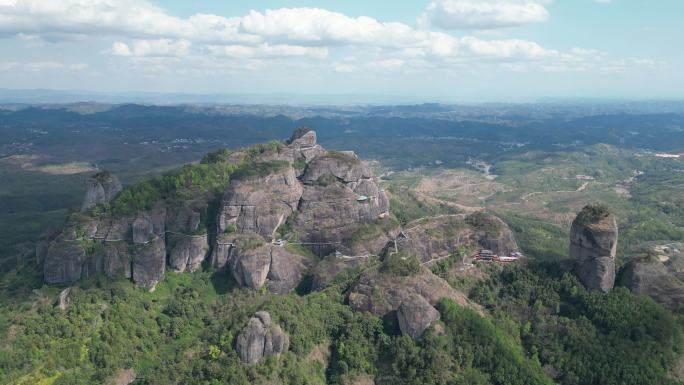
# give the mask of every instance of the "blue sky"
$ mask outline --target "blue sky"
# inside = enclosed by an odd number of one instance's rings
[[[0,0],[0,88],[41,88],[111,92],[140,91],[186,93],[332,95],[349,95],[349,102],[361,102],[379,94],[390,100],[462,102],[499,101],[528,101],[546,97],[565,98],[682,99],[684,86],[684,45],[680,39],[684,34],[684,1],[678,0],[454,0],[360,1],[356,0],[248,1],[189,0],[179,1],[121,0]]]

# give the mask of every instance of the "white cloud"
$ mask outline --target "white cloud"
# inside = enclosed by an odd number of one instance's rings
[[[255,58],[259,57],[264,58],[305,57],[322,59],[328,56],[328,52],[327,48],[319,47],[311,47],[283,44],[272,45],[265,43],[257,46],[233,45],[212,45],[207,47],[207,51],[213,55],[220,56],[238,58]]]
[[[538,1],[492,0],[432,0],[420,18],[420,23],[425,26],[430,25],[445,29],[492,29],[517,26],[532,23],[548,21],[549,14],[542,2]]]
[[[147,0],[0,0],[0,36],[15,36],[26,44],[40,39],[51,42],[67,39],[99,39],[107,42],[106,54],[122,57],[154,74],[164,74],[164,67],[184,62],[187,66],[204,66],[193,70],[224,68],[229,63],[231,69],[237,72],[263,68],[277,57],[279,66],[288,58],[292,66],[309,65],[314,61],[325,61],[325,68],[338,72],[351,72],[361,69],[381,69],[397,71],[446,70],[463,68],[462,63],[493,64],[517,71],[531,70],[570,71],[596,69],[601,67],[627,68],[631,65],[648,66],[634,62],[612,63],[606,55],[582,50],[561,51],[545,48],[534,42],[520,39],[484,38],[481,33],[476,36],[460,36],[396,22],[382,22],[367,16],[353,17],[319,8],[285,8],[262,11],[251,11],[243,16],[230,17],[208,14],[196,14],[186,18],[175,17]],[[492,29],[548,20],[545,0],[431,0],[422,17],[424,27],[435,26],[447,29]],[[16,68],[5,62],[0,68],[6,71]],[[354,52],[355,60],[339,59]],[[68,67],[75,71],[84,68]]]

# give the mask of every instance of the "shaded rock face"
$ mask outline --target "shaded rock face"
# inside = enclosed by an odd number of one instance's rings
[[[65,240],[52,243],[49,247],[44,266],[44,279],[47,284],[60,285],[74,283],[80,279],[86,255],[85,250],[76,242],[70,242]]]
[[[122,186],[117,177],[106,171],[104,171],[94,175],[86,181],[86,194],[83,201],[81,209],[85,211],[99,204],[108,202],[112,199],[122,190]]]
[[[439,313],[426,299],[421,296],[416,294],[411,294],[406,300],[402,302],[397,311],[397,316],[400,329],[403,334],[409,336],[415,340],[419,339],[427,328],[440,317]]]
[[[218,221],[218,229],[220,233],[225,232],[233,226],[238,233],[256,233],[269,240],[273,238],[276,229],[296,209],[303,190],[302,185],[297,181],[293,167],[289,167],[265,176],[231,181],[229,188],[222,201]]]
[[[230,269],[233,276],[240,285],[254,289],[258,289],[265,286],[274,294],[286,294],[293,290],[301,280],[304,273],[312,263],[304,256],[288,252],[283,247],[270,244],[266,244],[245,250],[243,245],[250,242],[243,239],[237,239],[233,251],[235,255],[230,258]]]
[[[620,284],[626,287],[635,294],[649,296],[655,301],[673,310],[684,308],[684,283],[669,272],[666,266],[656,259],[637,259],[629,262],[624,268],[621,275]]]
[[[207,235],[199,235],[195,236],[189,235],[168,233],[166,237],[168,256],[168,265],[177,272],[194,271],[198,269],[206,257],[209,249]]]
[[[248,322],[238,335],[236,343],[236,349],[242,362],[250,364],[255,363],[264,357],[272,355],[277,355],[287,351],[289,344],[289,338],[282,330],[279,325],[272,322],[269,312],[261,311],[255,314]]]
[[[132,262],[132,276],[133,280],[137,285],[152,289],[164,278],[165,272],[166,258],[165,244],[162,238],[158,237],[148,244],[135,246],[134,256]]]
[[[408,224],[402,235],[396,238],[396,250],[402,252],[416,256],[424,263],[451,255],[461,246],[468,248],[481,248],[491,250],[498,255],[505,255],[518,250],[517,242],[510,228],[500,219],[494,216],[486,215],[485,220],[493,224],[492,230],[484,231],[468,223],[468,215],[457,214],[419,220]],[[393,250],[395,246],[391,244],[389,249]]]
[[[570,245],[569,252],[570,256],[575,262],[575,271],[581,281],[587,289],[608,292],[613,288],[615,280],[615,261],[618,233],[617,223],[614,216],[606,212],[597,216],[585,214],[591,209],[585,208],[573,221],[570,232]]]

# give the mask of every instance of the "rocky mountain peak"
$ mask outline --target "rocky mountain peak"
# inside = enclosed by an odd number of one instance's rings
[[[615,260],[617,247],[618,229],[616,219],[604,206],[586,205],[578,214],[571,226],[569,255],[575,262],[575,270],[581,282],[590,290],[600,290],[606,292],[613,288],[615,279]]]
[[[99,204],[108,202],[112,199],[122,190],[122,186],[117,177],[107,171],[102,171],[92,176],[86,180],[86,193],[81,208],[83,212]]]

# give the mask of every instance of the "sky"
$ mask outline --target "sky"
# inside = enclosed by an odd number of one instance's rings
[[[624,99],[684,99],[684,22],[684,1],[680,0],[346,0],[242,0],[0,0],[0,88],[78,90],[107,93],[150,92],[160,93],[342,96],[355,103],[380,95],[392,100],[455,102],[513,102],[557,98]]]

